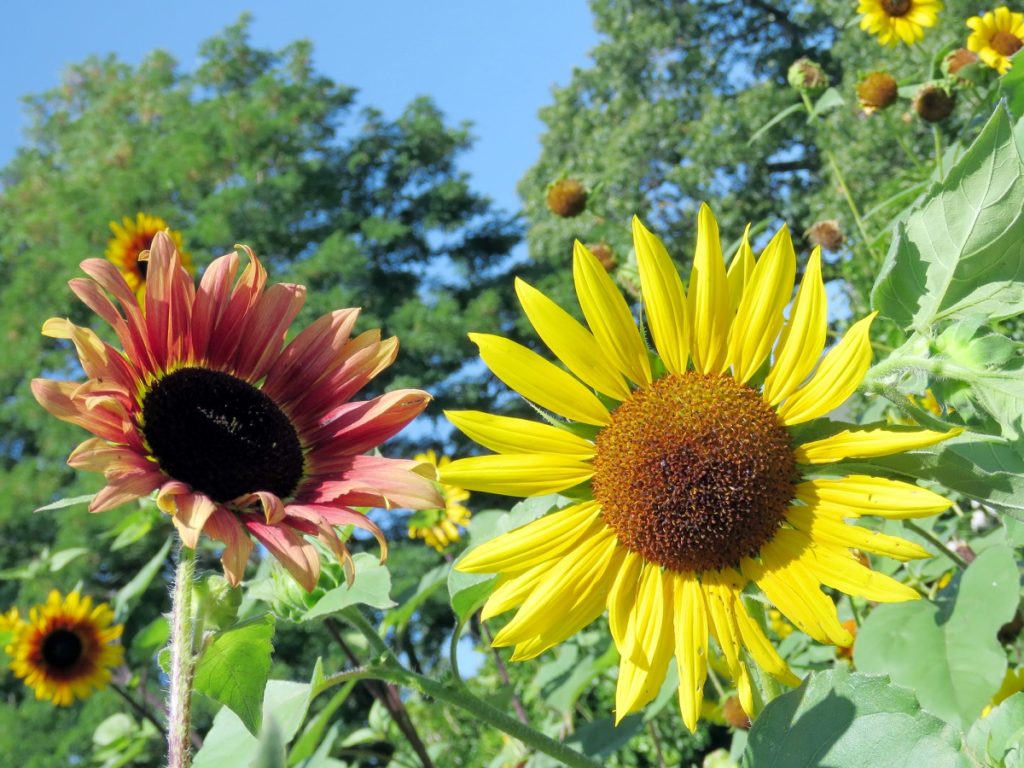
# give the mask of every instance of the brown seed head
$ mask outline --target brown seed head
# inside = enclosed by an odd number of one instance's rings
[[[912,4],[911,0],[881,0],[881,7],[887,16],[896,18],[904,16],[911,10]]]
[[[942,121],[952,113],[955,103],[955,97],[943,88],[935,85],[926,85],[918,93],[913,102],[915,110],[920,118],[928,122],[933,123]]]
[[[668,375],[637,391],[613,412],[610,424],[596,438],[595,474],[592,485],[595,499],[602,505],[604,519],[624,546],[652,562],[678,572],[703,571],[738,565],[741,559],[753,555],[776,533],[793,494],[796,471],[790,437],[773,410],[754,389],[737,383],[732,377],[688,372]]]
[[[749,730],[751,723],[749,716],[743,709],[737,696],[731,696],[726,699],[722,705],[722,712],[724,720],[732,727],[741,730]]]
[[[865,112],[869,114],[877,110],[886,108],[896,101],[898,94],[898,88],[897,83],[893,76],[886,72],[877,71],[869,74],[861,80],[857,86],[857,92],[860,103]]]
[[[821,246],[824,250],[832,252],[839,250],[844,241],[844,236],[838,220],[831,219],[815,222],[804,234],[813,245]]]
[[[1000,30],[993,34],[988,44],[998,53],[1002,56],[1012,56],[1019,51],[1024,44],[1020,38],[1008,31]]]
[[[586,189],[582,183],[575,179],[563,179],[550,184],[547,189],[546,200],[549,210],[556,215],[565,218],[571,218],[577,216],[586,209],[588,194]]]

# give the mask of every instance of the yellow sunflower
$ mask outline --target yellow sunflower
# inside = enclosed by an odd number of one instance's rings
[[[1012,12],[1004,6],[980,16],[969,18],[966,23],[972,31],[967,41],[967,48],[976,53],[986,65],[997,70],[1000,74],[1004,74],[1011,68],[1012,58],[1024,44],[1024,13]]]
[[[755,712],[745,650],[764,671],[790,685],[798,682],[741,599],[749,584],[754,583],[790,622],[819,642],[842,646],[852,642],[823,586],[882,602],[915,599],[915,590],[861,564],[850,548],[905,560],[929,556],[918,545],[845,522],[865,514],[897,519],[932,515],[951,506],[947,499],[908,483],[864,475],[845,476],[832,462],[890,454],[935,444],[954,433],[864,427],[801,440],[793,429],[834,410],[854,392],[870,365],[869,317],[856,322],[819,363],[826,339],[827,309],[818,248],[813,252],[787,317],[797,261],[787,228],[780,229],[756,261],[746,239],[726,271],[715,218],[705,205],[698,214],[697,247],[687,292],[662,243],[634,218],[633,229],[645,316],[656,353],[648,349],[623,297],[597,259],[577,242],[573,264],[576,292],[589,329],[527,283],[517,279],[517,295],[534,329],[567,370],[509,339],[472,333],[491,372],[538,407],[553,414],[548,424],[472,411],[448,412],[457,428],[496,454],[457,460],[441,471],[441,482],[497,494],[535,496],[565,491],[578,502],[474,548],[457,566],[462,571],[501,575],[483,610],[484,619],[519,608],[495,638],[495,646],[515,646],[513,660],[532,658],[558,644],[609,610],[610,632],[621,656],[615,707],[617,720],[642,707],[656,696],[673,655],[679,669],[679,701],[686,726],[696,728],[712,637],[725,659],[746,712]]]
[[[942,6],[941,0],[860,0],[857,9],[858,13],[864,14],[860,22],[861,29],[877,36],[881,45],[894,46],[900,41],[910,46],[923,39],[924,29],[936,25]]]
[[[20,621],[12,627],[13,637],[5,651],[11,656],[11,670],[34,690],[37,699],[47,699],[57,706],[69,706],[76,698],[84,699],[110,682],[112,669],[123,662],[123,648],[117,641],[124,627],[113,623],[114,613],[106,602],[93,605],[92,599],[71,591],[63,600],[58,590],[50,591],[46,604],[31,608],[28,622]]]
[[[195,273],[189,252],[184,251],[181,233],[169,228],[166,222],[160,217],[139,212],[134,220],[129,217],[123,217],[121,225],[112,220],[109,225],[114,237],[109,240],[106,251],[106,258],[115,265],[130,287],[141,300],[144,296],[147,276],[148,261],[137,258],[141,253],[150,249],[154,236],[161,231],[167,232],[178,252],[182,266],[191,274]]]
[[[466,527],[472,514],[462,503],[471,496],[464,488],[449,484],[441,484],[440,492],[445,504],[444,509],[424,510],[415,513],[409,527],[409,537],[423,539],[426,544],[441,552],[451,544],[459,541],[461,537],[457,526]],[[447,467],[451,461],[446,455],[438,459],[434,451],[432,450],[414,456],[414,461],[431,465],[435,479],[439,471]]]

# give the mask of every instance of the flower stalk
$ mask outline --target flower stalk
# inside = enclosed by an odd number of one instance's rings
[[[181,543],[179,547],[172,597],[170,660],[170,678],[167,737],[168,741],[168,768],[188,768],[191,764],[191,707],[192,685],[195,663],[192,624],[192,593],[195,565],[195,550]]]

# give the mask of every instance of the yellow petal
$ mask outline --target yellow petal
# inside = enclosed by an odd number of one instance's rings
[[[808,263],[794,302],[789,319],[784,326],[776,349],[774,363],[764,383],[764,399],[774,406],[795,390],[811,371],[817,363],[825,343],[827,328],[827,297],[821,275],[820,248],[815,248]]]
[[[853,475],[839,479],[817,479],[807,481],[796,486],[795,496],[809,506],[815,508],[825,507],[839,512],[843,517],[855,517],[867,514],[892,519],[900,519],[930,516],[944,511],[952,506],[952,502],[936,493],[909,483],[864,475]]]
[[[751,279],[755,264],[754,255],[749,241],[750,223],[745,229],[741,244],[729,266],[727,274],[730,294],[731,309],[734,315],[744,294],[745,290]]]
[[[497,454],[471,457],[454,461],[440,472],[440,481],[445,484],[455,485],[465,489],[515,496],[535,496],[558,492],[572,487],[590,479],[594,472],[592,464],[556,454]]]
[[[735,589],[731,593],[733,613],[743,645],[759,667],[779,681],[791,686],[800,685],[800,679],[793,673],[772,644],[759,624],[750,617],[743,603],[740,591]]]
[[[881,428],[859,430],[845,430],[829,437],[803,444],[796,449],[795,456],[798,462],[806,464],[818,464],[834,462],[851,458],[867,458],[887,455],[927,447],[960,434],[964,430],[957,428],[944,433],[927,430],[900,431]]]
[[[813,575],[824,584],[850,595],[860,596],[876,602],[897,602],[919,599],[920,595],[910,587],[888,576],[865,567],[846,549],[839,550],[826,546],[813,544],[809,546],[805,545],[800,554],[800,560]],[[806,538],[805,534],[794,531],[787,531],[794,539],[798,536]]]
[[[456,570],[471,573],[493,573],[507,571],[521,571],[534,565],[553,559],[576,543],[590,528],[592,523],[598,519],[600,508],[596,502],[588,501],[548,514],[475,547],[455,564]]]
[[[485,621],[521,605],[529,595],[533,593],[544,580],[550,571],[551,564],[545,561],[515,575],[500,575],[497,586],[488,598],[481,611],[481,620]]]
[[[708,205],[702,204],[698,214],[697,243],[688,289],[687,308],[691,331],[690,353],[697,371],[703,373],[723,373],[728,361],[728,338],[731,315],[728,280],[721,248],[717,223]]]
[[[655,347],[670,373],[682,373],[686,370],[688,354],[686,300],[682,281],[663,244],[634,215],[633,222],[633,236],[639,271],[644,306]]]
[[[522,419],[495,415],[479,411],[445,411],[445,416],[461,431],[480,445],[499,453],[534,453],[559,454],[581,460],[593,458],[595,451],[593,443],[556,426]]]
[[[820,581],[799,561],[800,545],[784,535],[787,531],[781,530],[760,551],[760,562],[747,558],[740,563],[743,575],[755,582],[778,609],[801,630],[821,643],[846,646],[852,643],[852,635],[839,624],[833,601],[820,590]]]
[[[850,327],[844,337],[826,356],[810,381],[787,399],[778,410],[780,419],[784,425],[795,425],[826,414],[843,403],[856,390],[867,371],[871,361],[871,349],[869,333],[870,324],[877,313],[873,313]]]
[[[487,366],[504,383],[527,399],[552,412],[576,421],[599,426],[605,426],[610,419],[607,409],[595,395],[574,377],[525,347],[505,338],[486,334],[470,333],[469,338],[479,346],[481,356]]]
[[[624,298],[605,269],[589,250],[577,241],[574,246],[573,272],[576,290],[580,305],[589,326],[601,347],[617,368],[638,384],[645,384],[652,381],[649,359],[645,345]]]
[[[631,551],[627,551],[622,565],[617,574],[608,597],[609,623],[610,632],[620,655],[632,657],[636,648],[640,654],[640,660],[646,663],[646,658],[643,654],[643,649],[638,649],[634,641],[635,637],[629,630],[629,620],[635,608],[638,587],[644,561],[641,555]]]
[[[570,371],[585,383],[600,392],[620,401],[630,397],[631,390],[592,334],[553,301],[521,279],[516,278],[515,285],[516,291],[526,315],[542,340]]]
[[[796,259],[788,229],[784,225],[773,238],[757,262],[737,309],[730,333],[729,354],[735,379],[743,384],[756,372],[768,355],[778,336],[784,320],[783,311],[788,304],[792,293]]]
[[[674,644],[672,627],[673,593],[671,576],[661,572],[661,567],[651,563],[645,563],[637,594],[637,601],[630,623],[630,630],[636,634],[636,643],[643,649],[647,664],[638,664],[635,660],[637,654],[620,656],[620,667],[616,693],[616,724],[630,712],[638,710],[655,698],[663,683],[672,654]]]
[[[563,557],[553,563],[546,576],[526,599],[513,618],[495,636],[493,644],[498,647],[515,644],[530,643],[527,656],[517,648],[516,659],[531,658],[565,639],[596,618],[604,611],[607,594],[616,571],[609,565],[621,561],[622,555],[616,553],[616,548],[621,550],[610,530],[601,535],[591,537],[570,556]]]
[[[787,520],[798,529],[807,533],[814,541],[886,556],[902,561],[932,557],[930,553],[922,547],[909,541],[872,530],[849,524],[824,514],[816,514],[814,508],[801,506],[792,506],[786,513]]]
[[[675,573],[674,578],[674,618],[675,654],[679,676],[679,703],[683,721],[691,732],[695,732],[703,699],[703,688],[707,674],[707,653],[708,619],[703,591],[693,574]]]

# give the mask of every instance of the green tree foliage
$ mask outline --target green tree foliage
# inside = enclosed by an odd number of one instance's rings
[[[29,121],[26,142],[0,174],[0,504],[0,596],[3,606],[38,602],[53,585],[68,589],[81,578],[86,592],[101,598],[123,587],[158,550],[171,529],[164,514],[128,508],[92,518],[80,507],[32,514],[32,510],[56,498],[96,490],[102,478],[69,472],[63,460],[86,433],[47,415],[30,396],[29,381],[38,376],[73,379],[81,376],[68,346],[40,336],[40,326],[50,316],[67,316],[111,339],[110,332],[75,299],[66,285],[83,259],[103,256],[111,222],[141,211],[160,216],[178,230],[199,269],[240,242],[251,246],[267,265],[272,280],[306,283],[308,301],[295,329],[337,306],[363,307],[357,331],[378,327],[402,341],[398,361],[373,387],[424,387],[436,397],[431,414],[453,403],[484,406],[489,398],[481,374],[461,369],[474,350],[465,335],[468,330],[498,330],[511,299],[511,281],[504,275],[507,251],[519,240],[519,224],[475,190],[457,163],[472,141],[467,125],[451,126],[429,98],[415,99],[394,120],[357,101],[355,90],[317,72],[309,43],[299,41],[275,52],[252,47],[246,18],[203,44],[197,66],[189,71],[159,50],[134,67],[112,57],[91,59],[69,68],[59,87],[26,100]],[[163,571],[156,567],[136,597],[125,635],[128,644],[167,607]],[[45,740],[22,740],[25,765],[50,765]],[[58,573],[40,552],[89,547]],[[13,704],[32,694],[8,675],[2,691]],[[283,664],[305,660],[286,651],[297,643],[282,629]],[[321,628],[309,645],[315,658],[330,642]],[[9,708],[8,733],[20,733],[21,708]],[[88,751],[91,728],[77,730],[79,754]],[[402,519],[392,514],[390,539],[403,538]],[[429,440],[430,420],[417,431],[421,443]],[[152,693],[160,697],[154,669],[150,671]],[[411,445],[389,448],[411,456]]]
[[[855,3],[844,0],[749,0],[739,3],[704,0],[681,4],[650,0],[592,0],[595,24],[604,39],[592,52],[593,64],[575,71],[568,85],[554,90],[552,103],[540,111],[546,125],[541,156],[519,184],[528,220],[530,255],[539,262],[567,266],[572,239],[610,243],[621,265],[631,249],[628,220],[635,212],[664,239],[671,255],[686,264],[691,257],[697,205],[706,200],[714,209],[726,244],[740,237],[747,222],[771,230],[788,222],[802,254],[811,249],[803,234],[816,220],[838,219],[848,243],[829,275],[845,278],[854,309],[863,310],[890,234],[883,226],[922,190],[932,171],[932,128],[914,115],[909,98],[922,82],[943,77],[939,64],[955,39],[963,46],[968,32],[962,20],[978,10],[962,0],[953,0],[919,47],[887,49],[859,27]],[[804,56],[820,62],[833,84],[832,109],[810,121],[798,94],[786,81],[789,65]],[[901,100],[886,112],[867,116],[860,110],[855,88],[861,77],[875,70],[891,71],[903,89]],[[587,212],[576,218],[560,219],[545,208],[545,186],[561,177],[577,177],[593,190]],[[972,113],[975,97],[963,93],[953,118],[936,130],[948,141],[978,129],[989,108]],[[866,213],[867,242],[860,236],[827,155],[833,155],[860,210]],[[548,277],[552,293],[566,292],[564,277]],[[782,111],[796,106],[786,117],[759,135],[758,131]],[[900,190],[903,197],[877,208]]]

